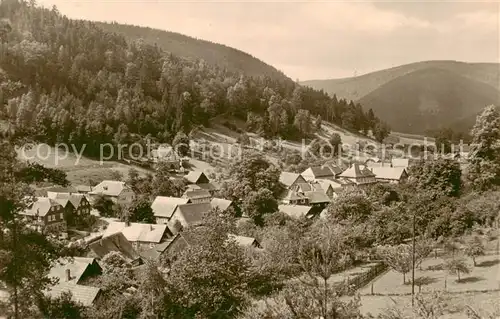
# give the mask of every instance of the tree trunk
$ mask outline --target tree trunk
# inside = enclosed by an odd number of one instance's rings
[[[457,273],[458,281],[460,281],[460,271],[457,270]]]
[[[323,314],[323,318],[327,319],[326,318],[327,314],[327,309],[328,297],[327,284],[327,280],[326,278],[322,278],[324,279],[324,302],[323,300],[324,305]]]
[[[406,284],[406,276],[405,275],[407,274],[403,273],[403,285]]]
[[[473,264],[475,268],[476,266],[476,260],[475,256],[472,256]]]
[[[15,220],[12,222],[14,223],[13,228],[13,256],[14,272],[13,277],[14,287],[14,319],[19,319],[19,305],[18,296],[17,267],[17,221]]]

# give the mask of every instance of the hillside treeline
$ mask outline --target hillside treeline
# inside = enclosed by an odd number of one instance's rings
[[[233,73],[226,69],[210,65],[201,59],[195,60],[168,54],[155,45],[150,45],[141,40],[128,43],[123,36],[105,31],[91,22],[71,20],[59,13],[55,7],[51,10],[37,7],[36,3],[17,0],[5,0],[0,3],[0,96],[1,116],[8,121],[10,133],[33,137],[48,143],[62,142],[87,145],[86,153],[98,153],[100,143],[125,143],[141,141],[148,136],[160,142],[170,142],[179,130],[188,133],[197,125],[209,126],[215,116],[224,115],[248,121],[248,128],[267,137],[279,136],[292,139],[310,135],[313,131],[313,123],[318,124],[319,118],[337,123],[350,130],[368,132],[378,121],[372,111],[365,112],[359,104],[329,97],[326,93],[300,86],[287,78],[276,80],[266,76],[254,77]]]

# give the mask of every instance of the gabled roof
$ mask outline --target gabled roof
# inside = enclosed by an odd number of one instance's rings
[[[183,196],[188,198],[191,199],[196,199],[207,198],[211,197],[210,191],[201,189],[199,190],[186,190]]]
[[[298,200],[307,199],[307,195],[306,197],[303,193],[295,191],[296,190],[289,190],[287,194],[284,199],[285,200]]]
[[[210,203],[212,208],[217,208],[221,210],[223,212],[225,211],[231,206],[232,202],[232,201],[220,198],[213,198]]]
[[[118,196],[125,190],[130,189],[125,184],[125,182],[119,181],[114,181],[106,180],[99,183],[101,184],[96,185],[90,193],[91,194],[100,194],[108,196],[114,196],[114,197]]]
[[[22,215],[37,216],[37,215],[41,217],[46,216],[51,209],[52,207],[63,206],[54,200],[46,197],[37,197],[31,205],[22,213],[21,212]]]
[[[286,186],[289,187],[295,183],[301,176],[300,174],[289,172],[282,172],[280,173],[279,182],[280,182]]]
[[[155,217],[161,217],[170,218],[173,214],[175,210],[178,205],[186,204],[190,202],[190,198],[179,198],[175,197],[157,196],[151,205],[153,212]]]
[[[228,238],[231,240],[234,240],[239,246],[244,247],[260,247],[260,243],[254,238],[250,237],[236,235],[232,234],[228,234]]]
[[[278,208],[279,212],[283,213],[293,218],[297,218],[297,219],[308,215],[312,208],[311,206],[297,205],[279,205]]]
[[[178,237],[182,235],[179,232],[178,234],[162,243],[156,245],[152,248],[151,249],[140,252],[141,257],[147,258],[150,259],[157,259],[161,254],[165,252],[170,245],[176,240],[178,240]]]
[[[331,163],[329,163],[322,166],[328,167],[336,176],[344,171],[344,168],[338,165]]]
[[[46,295],[50,296],[51,298],[55,298],[59,297],[62,293],[66,292],[70,292],[72,294],[72,298],[77,302],[81,303],[85,306],[91,306],[97,297],[100,292],[100,288],[75,284],[70,282],[62,282],[51,287],[46,291]]]
[[[316,167],[311,167],[306,170],[301,174],[306,175],[311,175],[315,177],[313,178],[319,178],[334,177],[334,173],[330,167],[326,166],[314,166]]]
[[[309,191],[313,190],[313,185],[312,185],[309,183],[297,183],[294,188],[295,190],[299,190],[299,188],[302,192]]]
[[[151,156],[154,158],[166,159],[175,160],[179,160],[181,157],[175,150],[174,148],[170,146],[161,145],[156,149],[151,151]]]
[[[342,182],[339,180],[318,179],[317,179],[316,181],[322,188],[325,192],[326,192],[331,185],[332,189],[338,189],[342,188]]]
[[[392,166],[395,167],[403,167],[407,168],[409,165],[409,159],[405,158],[393,158],[391,161]]]
[[[77,192],[86,193],[92,191],[92,187],[89,185],[79,185],[75,186],[75,188]]]
[[[134,249],[132,245],[121,232],[119,232],[108,236],[94,242],[89,245],[89,247],[98,257],[102,258],[110,252],[115,251],[121,253],[124,257],[130,261],[133,261],[139,258],[138,253]]]
[[[378,179],[399,180],[400,180],[403,175],[406,171],[405,167],[373,167],[372,170]]]
[[[203,174],[206,178],[206,176],[203,171],[196,170],[198,171],[191,171],[186,175],[184,177],[187,181],[193,184],[196,184]]]
[[[86,199],[84,195],[82,194],[59,193],[50,192],[49,191],[48,196],[48,197],[54,200],[60,204],[64,207],[66,207],[67,203],[70,202],[75,208],[79,208],[81,202],[85,200]]]
[[[309,192],[305,192],[305,194],[307,197],[309,201],[309,204],[313,204],[328,203],[331,201],[329,197],[322,191],[311,191]]]
[[[177,206],[176,211],[173,213],[182,215],[187,224],[190,225],[198,223],[203,219],[204,215],[210,211],[212,207],[210,203],[198,203],[194,204],[186,204]]]
[[[76,192],[76,188],[70,186],[68,187],[52,187],[44,189],[48,192],[61,193],[71,193]]]
[[[110,222],[105,231],[102,238],[104,238],[113,234],[121,232],[129,242],[139,242],[160,243],[165,234],[169,232],[168,225],[135,223],[131,223],[127,226],[126,222]]]
[[[48,275],[51,279],[53,277],[59,279],[59,283],[66,282],[77,284],[80,280],[82,276],[89,266],[95,262],[95,258],[73,257],[70,259],[60,258],[50,270]],[[70,281],[67,281],[66,274],[66,270],[70,269]]]
[[[341,173],[339,177],[350,178],[351,178],[374,177],[375,175],[365,166],[360,165],[356,163],[353,164],[353,165],[342,173]]]

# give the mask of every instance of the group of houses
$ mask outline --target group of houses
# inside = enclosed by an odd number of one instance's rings
[[[216,197],[219,185],[210,181],[206,174],[200,171],[192,171],[183,177],[188,184],[182,196],[178,197],[157,196],[152,202],[151,207],[156,223],[136,223],[124,221],[111,221],[100,234],[88,240],[78,241],[88,252],[86,257],[78,257],[58,263],[52,269],[49,275],[59,279],[58,283],[47,291],[48,295],[56,296],[65,291],[70,291],[76,300],[86,305],[98,302],[101,291],[86,279],[101,275],[102,270],[98,262],[111,252],[117,252],[133,267],[141,268],[146,260],[159,260],[172,262],[179,253],[195,242],[183,229],[200,225],[204,217],[214,209],[245,218],[245,214],[234,201]],[[310,217],[317,216],[326,206],[337,198],[340,191],[347,187],[362,187],[380,182],[397,183],[404,183],[408,176],[405,163],[395,161],[387,166],[372,159],[363,164],[354,163],[348,167],[332,164],[308,168],[301,173],[281,172],[280,181],[286,189],[280,198],[279,211],[293,218]],[[51,189],[37,197],[22,214],[36,226],[44,230],[61,231],[77,223],[78,218],[91,214],[91,205],[97,196],[104,196],[116,203],[125,204],[133,201],[135,194],[124,182],[106,180],[91,188],[67,189]],[[243,247],[254,249],[262,248],[259,242],[254,238],[228,234],[228,239]]]
[[[309,167],[301,173],[282,172],[280,176],[280,182],[287,188],[279,206],[279,211],[293,218],[308,217],[312,217],[318,215],[327,205],[338,197],[340,192],[346,188],[351,188],[356,187],[360,188],[377,183],[395,183],[393,184],[405,183],[408,178],[408,171],[409,161],[406,159],[394,159],[388,162],[378,159],[372,158],[367,160],[362,164],[356,162],[346,166],[335,163],[328,163],[321,166]]]

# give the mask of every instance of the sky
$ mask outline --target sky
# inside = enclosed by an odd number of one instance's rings
[[[137,0],[38,0],[38,4],[49,7],[56,5],[61,13],[71,18],[122,23],[144,26],[171,31],[237,48],[250,54],[277,68],[293,79],[305,80],[348,77],[413,62],[428,60],[455,60],[469,62],[499,62],[500,32],[499,3],[492,0],[468,2],[434,1],[423,0],[417,1],[402,0],[394,1],[265,1],[253,0],[249,1],[229,0],[221,1],[201,0],[197,1]]]

